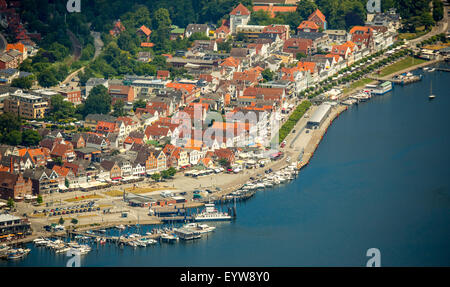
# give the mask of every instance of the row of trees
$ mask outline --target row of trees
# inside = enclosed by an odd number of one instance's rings
[[[297,107],[288,119],[282,126],[279,131],[279,142],[282,142],[290,132],[297,123],[298,121],[305,113],[309,108],[311,106],[311,102],[307,101],[304,101],[299,105]]]
[[[311,87],[302,92],[300,96],[304,96],[308,95],[308,98],[313,98],[321,94],[330,90],[335,86],[339,84],[346,84],[351,82],[362,78],[366,75],[401,58],[410,53],[410,50],[401,50],[377,62],[359,69],[359,70],[349,75],[343,77],[339,79],[333,80],[331,77],[319,83],[318,88],[313,88]],[[339,74],[344,74],[352,70],[352,68],[357,67],[361,64],[368,63],[366,62],[382,55],[386,51],[380,51],[359,61],[339,71]]]

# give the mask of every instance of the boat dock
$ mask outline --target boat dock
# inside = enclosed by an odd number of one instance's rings
[[[123,243],[127,243],[136,240],[135,238],[127,238],[116,236],[108,236],[100,234],[88,233],[86,232],[68,231],[67,236],[71,238],[77,236],[82,236],[91,238],[95,240],[99,240],[103,239],[107,242],[118,243],[116,244]],[[147,235],[143,235],[138,239],[142,240],[146,240],[150,239],[159,240],[159,239],[161,235],[156,233],[155,234]]]

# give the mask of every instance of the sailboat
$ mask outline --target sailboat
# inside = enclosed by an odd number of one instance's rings
[[[432,92],[432,83],[431,81],[430,87],[430,91],[429,100],[431,100],[435,98],[435,96]]]

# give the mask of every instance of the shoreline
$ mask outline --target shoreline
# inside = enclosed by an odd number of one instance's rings
[[[200,188],[208,188],[219,187],[221,190],[211,194],[216,199],[221,199],[238,189],[244,184],[249,181],[251,177],[255,176],[270,168],[275,172],[280,170],[290,165],[295,162],[298,162],[298,169],[297,176],[299,176],[301,171],[308,165],[319,145],[332,123],[341,113],[346,111],[349,107],[339,104],[332,108],[330,114],[320,128],[312,131],[307,136],[304,132],[307,119],[305,115],[312,114],[316,107],[312,105],[302,118],[301,117],[292,130],[298,130],[295,134],[289,133],[286,139],[286,148],[279,148],[284,153],[282,158],[272,161],[263,168],[259,168],[246,170],[241,174],[236,174],[226,175],[227,179],[231,177],[228,181],[224,181],[223,175],[214,175],[216,180],[214,186],[212,183],[212,177],[210,186],[200,183]],[[90,221],[91,223],[79,225],[78,231],[109,228],[113,227],[120,224],[137,225],[135,224],[151,225],[164,224],[161,220],[154,216],[146,219],[137,219],[124,218],[124,220],[115,220],[104,222],[102,216],[94,216],[101,218]],[[383,78],[387,78],[441,62],[443,60],[435,60],[415,65],[399,71],[389,74]],[[41,236],[50,236],[49,232],[36,231],[26,238],[3,243],[9,244],[24,243],[30,242]],[[345,93],[342,97],[343,100],[350,95],[360,90],[364,89],[364,87],[359,87]],[[171,182],[165,184],[167,185],[179,185],[179,178],[185,176],[181,174]],[[292,147],[308,137],[309,137],[301,150],[300,146]],[[195,182],[199,183],[202,179],[189,179],[192,186]],[[296,159],[291,162],[286,161],[287,156]],[[302,160],[297,160],[303,148],[303,152]],[[53,234],[65,235],[66,231]],[[204,205],[200,202],[192,202],[197,204]],[[127,207],[131,210],[136,210],[132,207]],[[184,190],[181,186],[178,190]]]

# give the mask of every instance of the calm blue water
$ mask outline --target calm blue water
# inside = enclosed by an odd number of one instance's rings
[[[164,244],[135,250],[130,247],[120,249],[110,244],[94,250],[82,259],[81,266],[366,266],[366,249],[374,247],[381,250],[381,266],[450,266],[450,137],[449,133],[450,113],[449,72],[424,73],[424,81],[404,87],[396,86],[393,92],[373,99],[342,114],[332,125],[309,165],[293,183],[276,189],[260,192],[251,200],[238,206],[238,218],[235,222],[218,224],[216,231],[207,238],[198,241],[173,245]],[[55,255],[46,249],[34,248],[27,258],[17,262],[0,262],[0,266],[64,266],[67,259],[62,255]],[[433,80],[433,91],[438,97],[429,103],[430,80]]]

